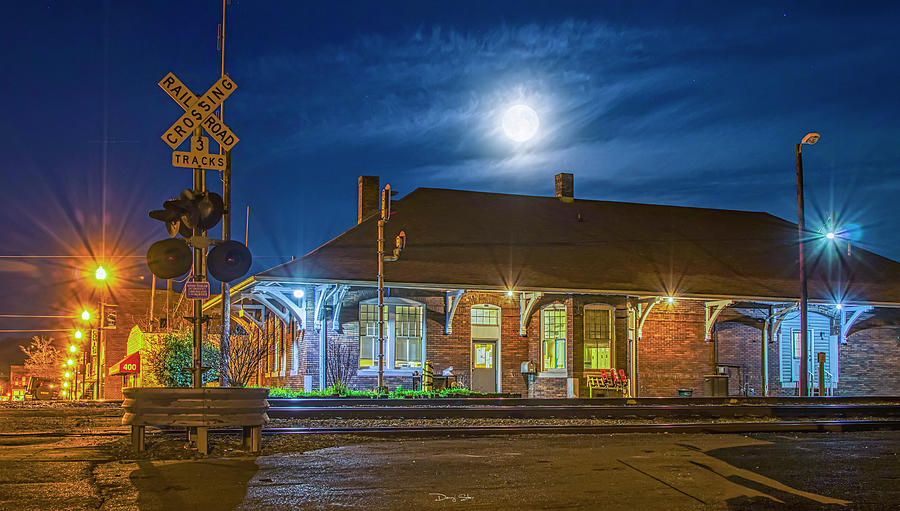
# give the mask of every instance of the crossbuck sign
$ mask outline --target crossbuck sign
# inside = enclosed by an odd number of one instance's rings
[[[197,127],[201,127],[218,142],[223,150],[230,151],[239,140],[231,129],[215,117],[214,113],[238,86],[226,75],[222,77],[201,96],[195,96],[171,71],[157,84],[186,111],[161,137],[174,151]],[[184,167],[224,169],[224,157],[209,154],[205,143],[206,137],[201,137],[203,141],[195,141],[191,152],[173,152],[173,165]],[[219,159],[223,165],[219,168]]]

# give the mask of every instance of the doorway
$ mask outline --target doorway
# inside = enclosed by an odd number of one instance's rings
[[[470,333],[471,343],[471,359],[470,363],[471,373],[471,389],[477,392],[492,393],[501,392],[499,365],[501,361],[500,356],[500,323],[501,309],[497,306],[481,304],[471,307],[471,329]]]
[[[472,347],[473,360],[472,361],[472,390],[477,392],[494,393],[497,391],[496,384],[496,341],[473,340]]]

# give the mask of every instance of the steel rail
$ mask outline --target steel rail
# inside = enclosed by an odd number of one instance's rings
[[[382,427],[342,428],[263,428],[263,434],[352,435],[388,437],[393,436],[421,437],[426,436],[471,436],[507,434],[602,434],[625,433],[720,433],[725,434],[763,432],[835,432],[881,430],[900,430],[900,421],[891,420],[833,421],[788,421],[766,422],[704,423],[581,425],[525,425]]]
[[[750,405],[754,404],[771,405],[836,404],[848,405],[857,404],[889,404],[900,405],[900,396],[866,397],[740,397],[669,398],[652,397],[648,398],[533,398],[500,397],[482,398],[405,398],[393,399],[349,398],[268,398],[269,404],[274,407],[298,407],[383,406],[531,406],[540,407],[563,406],[605,406],[682,405]]]
[[[424,407],[391,406],[373,407],[288,407],[270,406],[268,413],[270,419],[366,419],[373,418],[422,419],[459,418],[533,419],[550,418],[605,418],[746,417],[800,418],[807,417],[891,417],[900,416],[900,405],[822,405],[710,405],[706,406],[676,405],[655,405],[626,407],[618,406],[562,406],[544,407],[522,406],[486,406]]]
[[[473,436],[519,434],[603,434],[626,433],[719,433],[723,434],[765,432],[837,432],[883,430],[900,430],[900,420],[813,420],[808,421],[740,422],[710,423],[706,422],[680,423],[579,425],[523,425],[368,427],[285,427],[263,428],[263,435],[351,435],[385,437]],[[0,433],[0,438],[33,437],[111,437],[128,435],[128,431],[112,431],[108,432],[44,432]],[[230,428],[215,428],[208,432],[220,434],[239,434],[242,430]],[[158,432],[167,435],[184,435],[184,428],[163,428]]]

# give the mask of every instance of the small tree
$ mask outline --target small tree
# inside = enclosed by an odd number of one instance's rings
[[[150,371],[157,382],[166,387],[190,387],[192,382],[192,376],[191,372],[193,343],[192,334],[184,332],[166,334],[161,337],[158,345],[148,360]],[[219,351],[216,346],[207,342],[203,342],[201,352],[201,366],[212,368],[203,373],[201,381],[204,384],[218,380],[218,365]]]
[[[268,354],[268,344],[262,337],[249,334],[232,333],[230,338],[229,361],[229,373],[228,386],[245,387],[258,369],[260,364]]]
[[[53,339],[48,337],[34,336],[28,347],[20,346],[20,349],[25,353],[26,357],[24,364],[24,368],[27,373],[33,376],[48,378],[54,378],[59,376],[62,359],[62,354],[56,347],[52,345]]]
[[[330,385],[334,386],[339,392],[346,390],[352,378],[356,372],[358,363],[356,357],[350,347],[339,344],[332,344],[327,351],[327,375]]]

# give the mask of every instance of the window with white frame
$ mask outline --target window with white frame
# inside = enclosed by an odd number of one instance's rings
[[[566,367],[566,308],[562,305],[551,305],[541,310],[542,363],[542,370],[547,371],[564,371]]]
[[[421,368],[424,360],[424,306],[411,303],[398,303],[385,303],[384,312],[384,331],[385,369]],[[378,365],[378,307],[376,303],[360,303],[360,344],[359,367],[363,369],[376,369]]]
[[[485,306],[480,306],[471,308],[471,324],[477,326],[495,326],[499,325],[499,318],[500,310],[496,308],[489,308]]]
[[[584,369],[612,369],[613,333],[613,307],[602,305],[586,305],[584,311]]]

